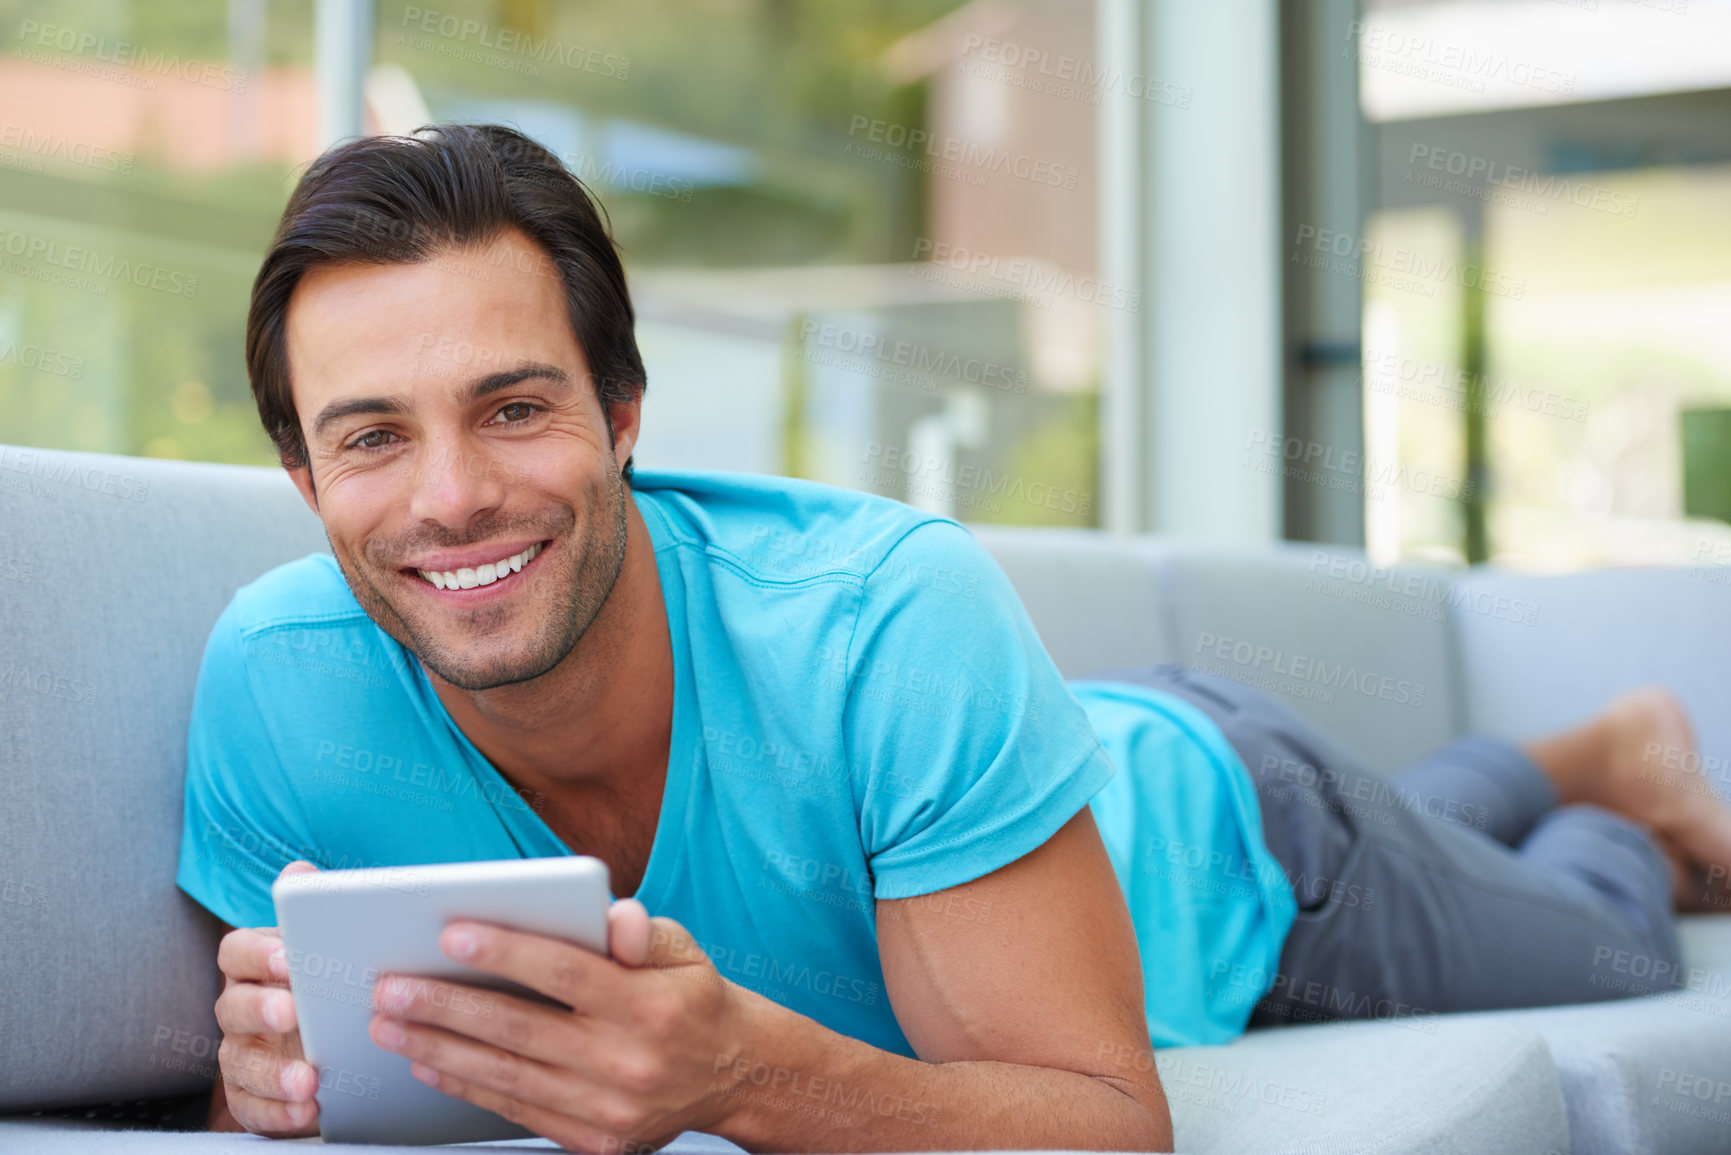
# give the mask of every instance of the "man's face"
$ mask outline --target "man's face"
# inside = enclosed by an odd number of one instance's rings
[[[513,231],[479,248],[447,250],[420,264],[330,266],[307,273],[295,292],[287,315],[286,342],[293,394],[308,449],[308,464],[294,478],[322,520],[349,585],[369,616],[445,681],[470,692],[525,681],[552,670],[572,649],[606,601],[624,561],[627,513],[621,469],[636,440],[638,404],[613,406],[613,438],[567,316],[562,284],[549,257],[526,237]]]

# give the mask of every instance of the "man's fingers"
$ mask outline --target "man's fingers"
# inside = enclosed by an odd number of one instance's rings
[[[311,872],[317,872],[318,867],[314,864],[305,860],[296,860],[287,864],[278,874],[279,879],[290,875]]]
[[[260,1036],[230,1035],[224,1038],[219,1050],[219,1065],[226,1082],[239,1087],[258,1098],[280,1101],[309,1101],[317,1094],[318,1076],[310,1064],[285,1052]]]
[[[280,987],[237,981],[228,985],[218,997],[215,1008],[218,1024],[225,1034],[270,1035],[284,1035],[294,1032],[298,1026],[293,999],[289,991]]]
[[[609,934],[609,951],[613,958],[622,965],[635,968],[643,966],[648,959],[650,946],[650,917],[642,903],[634,899],[622,899],[613,903],[608,912]]]
[[[283,947],[280,935],[274,927],[236,929],[223,937],[219,944],[218,967],[231,980],[242,982],[285,983],[289,980],[286,960],[282,957]]]
[[[674,920],[662,916],[649,920],[649,935],[647,955],[643,965],[655,967],[675,967],[708,962],[708,956],[684,927]]]
[[[317,1134],[318,1107],[316,1101],[309,1099],[291,1102],[259,1096],[230,1080],[225,1089],[229,1112],[238,1123],[252,1133],[277,1137],[287,1137]]]
[[[485,972],[507,978],[568,1005],[581,1013],[607,1018],[621,1007],[626,990],[620,970],[609,958],[558,940],[483,923],[460,920],[447,925],[439,945],[448,958]]]

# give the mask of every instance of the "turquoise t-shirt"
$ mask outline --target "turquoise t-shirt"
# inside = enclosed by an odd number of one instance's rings
[[[653,545],[672,638],[675,684],[669,766],[657,831],[637,899],[688,928],[724,976],[839,1031],[895,1053],[913,1054],[887,1000],[877,948],[873,901],[920,896],[980,878],[1040,846],[1112,779],[1113,765],[1081,706],[1057,673],[1006,578],[964,528],[896,502],[799,481],[739,475],[639,472],[633,488]],[[284,864],[300,857],[330,869],[572,854],[539,816],[541,799],[514,790],[452,722],[417,660],[366,617],[330,556],[313,555],[272,571],[238,592],[212,632],[201,669],[190,728],[180,887],[232,926],[274,925],[269,885]],[[988,921],[990,910],[957,903],[955,917]]]
[[[1280,865],[1264,844],[1260,809],[1249,774],[1216,725],[1189,701],[1145,687],[1109,682],[1075,682],[1070,685],[1120,772],[1092,799],[1091,809],[1132,914],[1143,968],[1146,1014],[1154,1046],[1213,1045],[1242,1034],[1261,991],[1248,991],[1221,976],[1278,974],[1280,950],[1296,916],[1296,900]]]

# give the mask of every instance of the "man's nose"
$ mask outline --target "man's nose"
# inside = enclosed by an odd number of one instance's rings
[[[480,446],[471,441],[451,440],[427,444],[414,463],[414,483],[411,496],[411,515],[415,520],[436,522],[460,530],[479,515],[499,506],[505,497],[504,472],[497,461]]]

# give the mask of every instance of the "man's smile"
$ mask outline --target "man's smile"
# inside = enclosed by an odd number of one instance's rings
[[[483,544],[458,551],[442,551],[417,560],[417,564],[404,567],[402,572],[416,575],[422,582],[439,590],[459,594],[484,587],[495,587],[502,583],[514,585],[514,579],[539,556],[549,540],[526,543]]]

